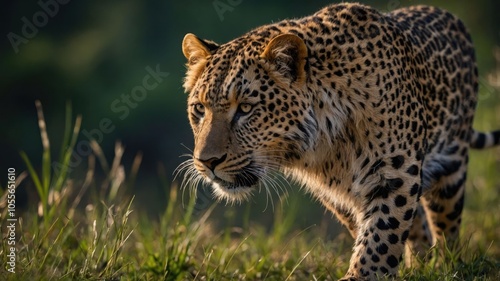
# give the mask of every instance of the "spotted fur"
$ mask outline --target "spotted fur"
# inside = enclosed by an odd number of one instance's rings
[[[217,197],[233,202],[247,199],[259,185],[271,189],[278,186],[271,176],[274,171],[280,171],[299,182],[345,225],[355,239],[350,266],[343,280],[375,280],[383,275],[395,276],[406,246],[407,264],[411,265],[411,255],[448,238],[449,243],[457,238],[464,201],[464,189],[469,148],[491,147],[500,143],[500,132],[482,133],[472,130],[472,124],[478,91],[478,77],[473,46],[463,23],[453,15],[440,9],[424,6],[409,7],[383,14],[369,7],[357,4],[340,4],[329,6],[308,17],[264,25],[221,46],[188,33],[183,40],[183,52],[189,62],[184,87],[188,93],[188,112],[195,139],[193,158],[185,167],[189,167],[186,180],[203,180],[211,184]]]

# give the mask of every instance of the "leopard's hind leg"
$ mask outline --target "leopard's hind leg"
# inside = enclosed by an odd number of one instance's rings
[[[428,161],[424,161],[423,177],[428,186],[424,188],[421,200],[421,203],[425,210],[429,228],[432,235],[432,244],[439,246],[442,250],[445,245],[451,249],[455,248],[457,245],[461,221],[462,212],[464,205],[465,185],[467,173],[468,155],[468,145],[454,143],[442,150],[442,152]]]

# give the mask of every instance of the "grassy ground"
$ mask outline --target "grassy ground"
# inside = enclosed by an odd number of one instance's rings
[[[69,108],[63,147],[70,148],[61,150],[58,169],[50,168],[50,143],[44,128],[41,106],[39,113],[44,151],[40,173],[33,168],[28,156],[23,155],[29,171],[17,175],[17,185],[32,183],[41,199],[39,206],[18,214],[15,233],[16,248],[15,273],[7,272],[10,249],[7,228],[7,190],[3,185],[0,201],[1,221],[3,238],[0,248],[0,280],[336,280],[347,270],[352,239],[343,233],[333,238],[329,237],[317,226],[296,230],[291,226],[300,214],[300,203],[291,197],[286,204],[278,203],[274,208],[274,226],[269,230],[258,224],[247,222],[244,227],[226,227],[221,230],[214,227],[213,206],[199,213],[193,196],[186,196],[188,202],[181,202],[181,192],[174,186],[169,189],[169,201],[163,214],[156,220],[150,218],[134,204],[133,196],[127,195],[123,188],[132,184],[140,162],[140,156],[127,173],[119,163],[124,149],[117,143],[114,160],[108,164],[98,145],[92,142],[94,154],[89,157],[87,174],[79,178],[71,178],[65,168],[70,160],[71,149],[75,144],[79,128],[79,117],[73,124]],[[500,280],[500,149],[471,154],[466,206],[462,228],[463,246],[458,252],[448,253],[445,261],[432,260],[412,269],[400,269],[402,280]],[[479,111],[476,124],[479,129],[491,129],[488,124],[500,124],[500,118],[496,113],[500,108],[496,106],[486,111]],[[97,166],[101,167],[108,176],[98,183],[94,175]]]

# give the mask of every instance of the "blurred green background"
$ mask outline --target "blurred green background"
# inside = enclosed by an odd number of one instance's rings
[[[0,172],[14,166],[19,171],[26,169],[18,154],[20,150],[26,151],[34,163],[40,163],[41,145],[34,102],[38,99],[42,102],[52,147],[58,153],[63,132],[65,103],[71,101],[74,113],[83,115],[81,141],[87,140],[89,135],[96,137],[106,154],[111,160],[115,143],[118,139],[126,146],[124,166],[130,167],[133,158],[139,151],[144,154],[135,190],[130,190],[147,210],[153,213],[164,208],[166,194],[164,186],[158,176],[160,168],[169,184],[173,179],[173,171],[185,159],[178,156],[188,153],[193,143],[186,115],[186,96],[182,88],[185,60],[181,51],[181,40],[189,31],[201,37],[223,43],[261,25],[288,18],[306,16],[335,1],[305,1],[291,0],[269,1],[230,0],[210,1],[146,1],[134,0],[112,1],[56,1],[8,1],[3,1],[0,15],[2,40],[0,40]],[[480,110],[493,109],[498,103],[498,91],[488,83],[488,75],[497,67],[493,51],[500,42],[500,2],[491,0],[469,1],[409,1],[383,0],[379,1],[360,1],[386,11],[409,5],[428,4],[444,8],[459,16],[470,30],[476,46],[483,90],[488,90],[479,105]],[[148,68],[168,72],[138,100],[126,101],[122,95],[129,95],[143,84],[143,79],[149,73]],[[107,124],[101,138],[97,133],[104,119]],[[84,162],[75,169],[74,174],[87,169]],[[492,124],[491,128],[500,128],[500,124]],[[266,212],[258,212],[261,217]]]

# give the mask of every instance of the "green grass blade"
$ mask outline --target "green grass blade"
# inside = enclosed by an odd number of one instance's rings
[[[51,172],[51,163],[50,150],[48,149],[44,149],[42,157],[42,172],[43,188],[47,193],[47,195],[50,188]]]
[[[193,212],[195,207],[196,201],[196,189],[192,189],[191,191],[190,189],[190,197],[189,202],[185,211],[186,211],[184,216],[183,218],[183,222],[185,225],[189,225],[190,224],[193,217]]]
[[[66,107],[65,123],[64,130],[63,141],[61,147],[60,153],[59,160],[62,164],[64,158],[65,151],[69,145],[70,138],[72,127],[71,129],[72,121],[72,111],[71,102],[67,100]]]
[[[20,154],[27,167],[29,173],[37,190],[38,194],[43,202],[47,200],[48,193],[46,195],[42,185],[42,184],[38,175],[32,165],[31,162],[28,157],[24,151],[21,151]]]
[[[65,153],[64,153],[62,162],[61,163],[61,169],[57,177],[55,187],[54,185],[55,190],[60,191],[66,179],[67,174],[69,169],[70,161],[70,159],[72,155],[74,146],[76,145],[76,143],[79,133],[81,125],[81,115],[76,118],[75,124],[73,128],[73,132],[69,146],[65,149]]]

